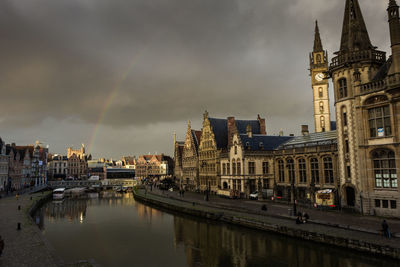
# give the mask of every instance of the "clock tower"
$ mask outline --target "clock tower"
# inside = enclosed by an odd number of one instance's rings
[[[318,24],[316,21],[315,31],[314,48],[312,53],[310,53],[310,73],[312,81],[313,95],[314,116],[315,128],[315,132],[323,132],[331,130],[330,119],[329,96],[329,90],[328,92],[329,85],[327,71],[328,73],[328,58],[327,51],[323,50],[322,44],[319,32]]]

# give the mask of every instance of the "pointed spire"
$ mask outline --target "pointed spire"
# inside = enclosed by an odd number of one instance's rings
[[[392,7],[397,7],[397,4],[395,0],[389,0],[389,8]]]
[[[346,0],[345,10],[344,17],[342,33],[340,51],[342,52],[362,50],[374,49],[370,41],[368,33],[362,14],[358,0]]]
[[[314,47],[313,52],[323,52],[323,48],[320,36],[318,24],[317,20],[316,19],[315,32]]]

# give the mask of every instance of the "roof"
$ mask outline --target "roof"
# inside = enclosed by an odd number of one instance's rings
[[[371,43],[358,0],[346,0],[345,10],[343,24],[341,42],[340,51],[344,51],[346,52],[360,50],[365,50],[374,49]]]
[[[322,132],[316,133],[312,133],[306,136],[299,136],[295,137],[291,140],[283,144],[278,148],[280,149],[292,148],[299,147],[306,147],[322,145],[336,144],[337,142],[337,134],[336,130],[334,131]]]
[[[316,20],[315,30],[315,34],[314,43],[313,52],[323,52],[323,48],[321,40],[319,30],[318,23]]]
[[[227,147],[228,138],[227,129],[227,120],[225,119],[209,118],[210,123],[214,134],[218,149],[225,148]]]
[[[200,141],[202,132],[200,131],[195,130],[191,130],[192,135],[194,142],[196,150],[197,152],[198,150],[198,148],[200,144]]]
[[[240,134],[240,137],[242,141],[243,146],[248,150],[254,150],[252,151],[263,150],[273,150],[277,149],[280,145],[292,139],[293,139],[293,137],[281,136],[276,136],[258,135],[254,135],[250,138],[247,134]]]
[[[209,120],[213,130],[217,144],[217,148],[219,149],[223,148],[227,148],[228,144],[228,126],[227,119],[226,119],[209,118]],[[250,125],[252,129],[252,133],[255,134],[261,134],[261,130],[259,121],[257,120],[236,120],[235,118],[235,121],[236,127],[240,135],[241,134],[245,134],[247,126]]]

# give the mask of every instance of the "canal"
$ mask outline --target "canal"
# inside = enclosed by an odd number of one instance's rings
[[[96,263],[102,266],[261,266],[315,266],[322,267],[338,266],[342,267],[351,266],[400,266],[396,261],[366,255],[359,253],[281,236],[274,234],[204,220],[196,218],[175,215],[147,206],[135,201],[132,194],[120,194],[109,192],[104,192],[100,194],[89,194],[87,199],[66,199],[60,202],[49,201],[35,214],[34,219],[40,228],[44,236],[55,250],[56,254],[66,263],[72,263],[81,260],[93,259]]]

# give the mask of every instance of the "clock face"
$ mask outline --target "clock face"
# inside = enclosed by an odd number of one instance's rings
[[[325,77],[326,76],[322,73],[318,73],[315,75],[315,79],[319,82],[323,81],[323,80]]]

